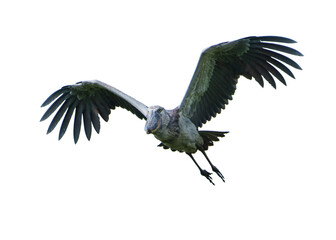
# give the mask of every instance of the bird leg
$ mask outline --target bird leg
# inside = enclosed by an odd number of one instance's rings
[[[200,150],[205,157],[209,163],[212,169],[223,181],[224,183],[225,181],[224,176],[222,174],[217,168],[217,167],[212,164],[210,160],[206,154],[204,150]]]
[[[191,158],[196,165],[200,171],[201,175],[205,177],[214,185],[215,185],[212,180],[212,177],[210,175],[213,173],[210,173],[203,169],[201,169],[199,165],[194,158],[191,153],[187,153]]]

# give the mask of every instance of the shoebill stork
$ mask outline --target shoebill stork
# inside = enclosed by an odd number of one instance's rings
[[[276,79],[286,86],[286,82],[282,74],[285,73],[294,79],[294,76],[288,66],[301,70],[300,65],[281,53],[303,56],[300,52],[282,44],[291,44],[296,42],[292,39],[276,36],[267,36],[257,37],[253,36],[212,46],[206,49],[201,55],[188,89],[179,106],[171,110],[167,110],[160,106],[152,106],[148,107],[144,104],[119,90],[100,81],[85,81],[72,85],[65,86],[50,95],[42,105],[43,107],[53,102],[40,121],[47,119],[58,108],[46,133],[50,133],[64,116],[59,133],[59,140],[63,137],[73,113],[75,110],[74,123],[73,137],[76,144],[80,135],[82,119],[84,123],[84,129],[87,139],[91,139],[92,126],[98,134],[100,130],[100,116],[108,122],[110,112],[117,107],[123,108],[134,114],[139,118],[145,120],[145,130],[147,134],[152,134],[161,142],[158,146],[175,151],[184,152],[189,156],[196,165],[202,175],[213,184],[211,173],[201,168],[192,155],[198,151],[202,153],[210,165],[211,169],[225,182],[223,174],[211,162],[205,151],[228,132],[224,131],[207,131],[199,130],[205,123],[221,112],[232,98],[240,75],[248,79],[255,79],[263,88],[265,79],[272,87],[276,88]]]

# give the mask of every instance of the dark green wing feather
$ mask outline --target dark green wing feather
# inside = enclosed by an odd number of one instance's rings
[[[244,76],[249,79],[253,78],[262,86],[264,86],[264,79],[276,88],[275,78],[286,85],[285,79],[279,69],[294,79],[294,75],[286,65],[293,67],[297,69],[301,69],[299,65],[291,59],[281,54],[282,53],[290,54],[298,56],[303,56],[299,51],[289,47],[277,43],[295,43],[295,41],[287,38],[274,36],[265,36],[263,37],[249,37],[230,42],[223,43],[210,47],[203,52],[201,56],[190,84],[180,106],[180,113],[191,120],[197,127],[201,127],[207,121],[214,117],[224,109],[229,100],[232,100],[232,96],[236,89],[236,85],[239,77]]]
[[[42,117],[41,121],[46,119],[58,109],[49,126],[47,133],[51,133],[64,115],[58,138],[61,139],[65,133],[72,116],[75,110],[74,127],[74,141],[77,142],[79,137],[83,119],[85,132],[88,140],[91,139],[92,125],[98,134],[100,130],[100,124],[99,115],[106,121],[108,121],[110,112],[117,107],[123,108],[131,112],[141,119],[146,119],[147,111],[147,106],[117,89],[99,81],[86,81],[71,85],[65,86],[55,92],[47,98],[41,107],[51,104],[51,105]]]

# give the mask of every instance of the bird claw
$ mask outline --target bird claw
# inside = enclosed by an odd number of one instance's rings
[[[212,169],[223,181],[224,183],[225,181],[225,179],[223,175],[217,168],[218,167],[216,167],[212,165]]]
[[[209,175],[213,174],[208,172],[207,171],[203,169],[200,171],[202,176],[206,177],[213,185],[215,185],[212,180],[212,177]]]

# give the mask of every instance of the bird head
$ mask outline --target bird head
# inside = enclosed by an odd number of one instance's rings
[[[163,107],[159,106],[152,106],[148,108],[147,121],[145,126],[145,130],[147,134],[154,133],[152,134],[159,133],[161,129],[168,126],[169,120],[169,116],[167,112]]]

